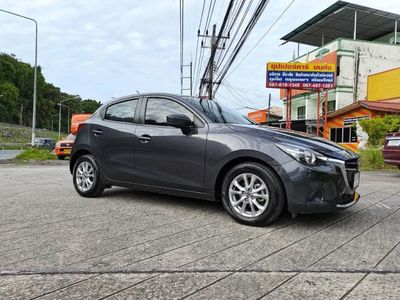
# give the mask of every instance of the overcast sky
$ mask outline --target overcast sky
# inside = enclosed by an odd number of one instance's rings
[[[179,0],[115,0],[111,1],[83,0],[0,0],[0,8],[29,16],[35,18],[39,24],[39,42],[38,61],[48,82],[60,87],[62,91],[105,102],[111,98],[139,92],[158,91],[180,93],[179,62]],[[277,90],[266,90],[265,85],[265,62],[270,61],[285,61],[290,60],[297,45],[291,43],[281,46],[280,38],[336,1],[332,0],[296,0],[284,16],[248,57],[227,79],[231,85],[241,90],[243,101],[249,106],[259,108],[266,106],[268,92],[273,92],[273,105],[280,105]],[[0,12],[0,51],[14,54],[23,61],[34,63],[34,28],[33,23]],[[185,40],[184,51],[185,63],[189,63],[191,57],[195,57],[196,36],[203,0],[185,0]],[[271,0],[241,52],[236,63],[240,61],[292,0]],[[400,2],[396,0],[354,0],[355,3],[400,14]],[[229,0],[216,0],[213,23],[220,25]],[[234,108],[239,108],[242,104],[233,98],[225,88],[219,90],[220,101]],[[302,45],[300,53],[307,50]]]

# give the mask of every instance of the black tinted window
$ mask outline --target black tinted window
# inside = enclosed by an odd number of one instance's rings
[[[149,98],[147,104],[145,118],[145,124],[164,126],[168,126],[167,121],[167,116],[175,114],[181,114],[185,115],[190,118],[192,122],[194,117],[192,113],[187,109],[178,103],[171,100],[159,98]]]
[[[134,117],[136,109],[138,102],[137,98],[136,100],[131,100],[118,103],[109,106],[106,111],[105,116],[104,118],[108,120],[133,123],[134,121]]]
[[[330,131],[330,140],[337,143],[356,143],[357,141],[356,128],[357,127],[353,126],[351,127],[335,128],[331,128]]]

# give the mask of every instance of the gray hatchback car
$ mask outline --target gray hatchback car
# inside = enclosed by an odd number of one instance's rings
[[[296,132],[259,125],[238,113],[213,101],[192,97],[159,93],[127,96],[105,104],[94,113],[88,121],[80,126],[72,151],[70,167],[76,192],[85,197],[95,197],[101,194],[105,188],[120,186],[154,192],[219,201],[233,218],[242,223],[250,225],[265,225],[275,220],[285,208],[293,214],[331,212],[352,206],[359,198],[356,189],[359,184],[359,158],[357,154],[350,152],[327,140]]]

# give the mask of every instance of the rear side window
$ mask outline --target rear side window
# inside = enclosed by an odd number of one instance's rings
[[[138,104],[138,99],[134,99],[136,100],[132,100],[121,102],[114,104],[110,105],[107,109],[105,114],[104,119],[114,121],[133,123],[135,114],[136,108]]]
[[[387,142],[387,146],[392,147],[400,147],[400,138],[398,139],[388,139]]]
[[[193,123],[194,115],[190,111],[181,105],[171,100],[159,98],[150,98],[147,102],[146,112],[145,117],[145,124],[163,126],[169,126],[167,123],[167,116],[175,114],[182,114],[187,116]]]

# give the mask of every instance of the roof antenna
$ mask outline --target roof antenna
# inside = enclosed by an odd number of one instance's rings
[[[136,90],[137,94],[140,94],[138,90]]]

